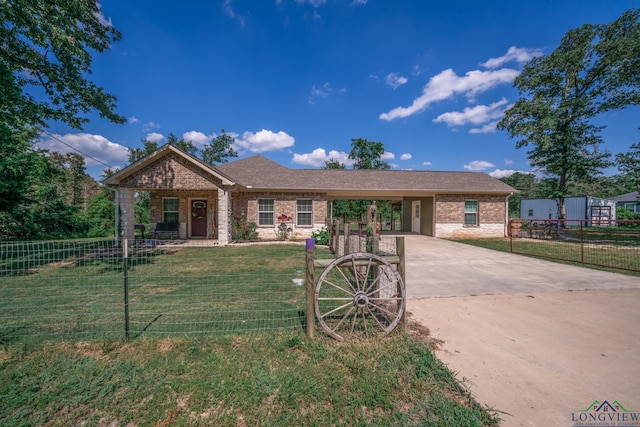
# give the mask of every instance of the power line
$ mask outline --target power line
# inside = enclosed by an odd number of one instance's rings
[[[91,159],[109,168],[114,168],[114,167],[81,151],[80,150],[65,142],[53,135],[46,131],[42,130],[42,132],[50,137],[75,151],[87,158]]]

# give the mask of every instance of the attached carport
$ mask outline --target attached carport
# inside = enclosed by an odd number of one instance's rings
[[[584,410],[595,401],[616,401],[637,413],[640,408],[640,292],[640,278],[567,265],[465,245],[455,242],[420,236],[405,236],[408,306],[409,318],[429,328],[432,338],[439,342],[436,355],[452,369],[481,403],[502,412],[503,426],[573,425],[572,414]]]

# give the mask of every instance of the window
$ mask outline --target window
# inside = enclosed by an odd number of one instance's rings
[[[179,223],[179,198],[163,198],[163,223]]]
[[[258,225],[265,226],[274,225],[274,199],[258,199]]]
[[[296,225],[301,226],[309,226],[313,225],[312,220],[313,222],[312,207],[312,200],[297,200],[297,220]]]
[[[529,217],[533,217],[534,215],[534,209],[528,209],[528,215]]]
[[[478,202],[474,200],[465,200],[464,215],[464,226],[478,226]]]

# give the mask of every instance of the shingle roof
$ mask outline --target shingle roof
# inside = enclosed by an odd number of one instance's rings
[[[517,191],[503,182],[484,173],[474,172],[455,172],[388,170],[318,169],[291,169],[258,155],[214,167],[243,187],[254,190],[291,190],[324,191],[338,190],[379,191],[409,191],[469,193],[490,193],[507,194]]]
[[[608,199],[618,202],[625,202],[640,201],[640,197],[639,192],[636,191],[613,197],[611,197]]]

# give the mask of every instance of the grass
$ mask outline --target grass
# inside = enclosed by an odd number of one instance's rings
[[[304,278],[305,260],[304,246],[281,244],[240,247],[173,247],[141,248],[131,252],[128,259],[127,280],[129,303],[129,335],[134,338],[144,335],[167,336],[179,334],[217,334],[280,328],[299,329],[304,318],[305,287],[293,285],[292,278]],[[82,253],[68,243],[64,258],[56,245],[49,255],[44,247],[26,255],[22,252],[8,258],[7,264],[26,266],[3,276],[0,285],[0,343],[37,342],[49,339],[78,340],[123,338],[125,333],[124,289],[125,279],[122,258],[115,249],[101,246],[87,249],[81,241]],[[327,251],[317,250],[318,257],[329,256]]]
[[[409,333],[399,332],[382,339],[339,343],[323,336],[310,340],[297,333],[281,331],[271,334],[267,333],[220,337],[145,338],[131,342],[105,341],[50,344],[42,347],[16,346],[0,351],[0,426],[38,425],[49,426],[83,425],[222,426],[479,426],[497,424],[495,413],[476,404],[469,396],[462,394],[452,373],[434,356],[425,342]]]
[[[527,256],[542,257],[556,262],[581,265],[585,267],[631,275],[640,276],[640,249],[635,241],[635,246],[605,243],[593,241],[581,245],[579,241],[574,241],[547,239],[536,239],[518,238],[513,240],[513,252]],[[509,238],[480,238],[478,239],[456,239],[458,242],[505,252],[511,252],[511,243]]]
[[[124,267],[115,249],[81,242],[82,251],[72,244],[50,247],[34,247],[12,251],[10,245],[1,246],[0,323],[0,426],[128,425],[308,426],[469,426],[496,425],[497,414],[476,404],[471,397],[461,392],[454,374],[436,359],[423,338],[411,332],[395,331],[391,336],[337,343],[319,331],[312,341],[304,336],[304,287],[294,285],[291,278],[304,277],[304,246],[287,244],[221,248],[187,247],[142,248],[130,254],[126,279],[129,290],[130,340],[124,341]],[[330,257],[330,253],[318,249],[316,257]]]

